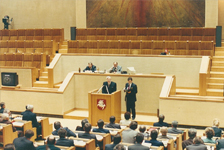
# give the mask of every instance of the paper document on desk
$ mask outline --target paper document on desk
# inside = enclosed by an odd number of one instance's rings
[[[13,118],[16,120],[22,120],[22,117],[15,117],[17,118]]]
[[[167,147],[169,140],[162,140],[162,144],[163,143],[165,147]]]
[[[122,126],[123,125],[119,126],[122,128],[120,129],[124,129],[128,126]]]
[[[36,119],[37,117],[37,122],[40,122],[42,120],[42,116],[37,116]]]
[[[109,130],[110,134],[115,135],[119,132],[118,131],[110,130],[110,132]]]
[[[21,126],[21,128],[24,124],[24,122],[13,122],[13,124],[12,122],[13,126]]]
[[[142,145],[146,146],[150,148],[151,147],[151,143],[145,143],[145,139],[142,143]]]
[[[96,135],[96,139],[99,141],[102,141],[103,140],[103,136],[101,135]]]
[[[87,145],[85,144],[87,143],[81,140],[72,140],[74,141],[74,145],[83,146]]]

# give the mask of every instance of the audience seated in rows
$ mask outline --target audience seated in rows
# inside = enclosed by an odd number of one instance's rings
[[[98,128],[95,128],[91,131],[95,132],[106,133],[110,133],[108,129],[104,129],[103,127],[104,125],[104,121],[101,119],[99,119],[97,123],[98,124]]]
[[[149,150],[149,147],[143,146],[142,143],[144,139],[144,135],[141,133],[139,133],[137,134],[135,140],[136,138],[136,144],[132,145],[128,147],[128,150]]]
[[[213,129],[215,133],[215,135],[213,136],[217,137],[221,137],[222,133],[222,131],[219,127],[219,120],[218,119],[214,119],[213,122],[212,130]]]
[[[161,142],[157,140],[158,135],[158,131],[156,130],[152,130],[150,135],[151,139],[152,140],[146,141],[144,142],[149,143],[151,143],[153,147],[154,146],[163,146],[165,145]]]
[[[113,144],[106,144],[105,146],[105,150],[113,150],[115,146],[121,142],[121,138],[120,134],[116,134],[114,137],[114,139]]]
[[[183,150],[189,145],[192,145],[193,144],[193,140],[196,136],[197,134],[197,130],[192,128],[188,130],[188,133],[189,139],[186,140],[182,142],[182,146]]]
[[[115,116],[111,116],[109,120],[110,120],[110,123],[104,126],[107,128],[112,128],[121,129],[120,125],[119,124],[115,124]]]
[[[115,146],[113,150],[126,150],[124,146],[125,145],[119,144]]]
[[[85,124],[88,123],[89,123],[87,119],[83,119],[81,122],[81,126],[78,126],[76,127],[76,131],[85,131],[84,128]]]
[[[139,128],[139,132],[143,134],[144,136],[144,137],[148,138],[149,137],[149,133],[148,132],[144,132],[146,131],[146,127],[144,126],[140,126]]]
[[[15,148],[14,144],[6,144],[4,148],[4,150],[15,150]]]
[[[162,114],[160,114],[158,118],[159,121],[153,124],[153,126],[164,127],[162,126],[168,127],[168,123],[164,122],[165,116]]]
[[[182,134],[183,132],[184,131],[180,130],[177,129],[178,123],[177,121],[173,121],[171,125],[172,127],[172,129],[168,129],[168,133],[177,134]]]
[[[65,129],[61,128],[58,130],[59,139],[56,141],[56,145],[70,147],[70,146],[74,146],[74,143],[72,139],[68,139],[66,138],[67,134],[67,131]]]
[[[192,145],[188,145],[186,148],[186,150],[207,150],[207,147],[203,144],[203,140],[199,137],[198,136],[193,139],[193,144]]]
[[[174,139],[171,137],[167,136],[168,131],[167,127],[161,127],[160,129],[161,135],[158,136],[158,139]]]
[[[214,135],[214,130],[210,127],[209,127],[205,129],[206,138],[202,140],[205,142],[203,143],[214,143],[215,144],[216,143],[215,140],[212,139]]]
[[[54,136],[50,136],[47,138],[47,142],[46,145],[39,146],[35,149],[38,150],[49,150],[47,149],[54,150],[60,150],[60,148],[54,146],[56,143],[55,137]]]
[[[17,150],[35,150],[35,148],[33,142],[29,140],[34,136],[34,132],[31,130],[26,130],[25,133],[25,137],[21,137],[14,139],[13,143],[16,149]]]
[[[131,122],[131,120],[129,120],[131,117],[130,112],[125,112],[124,117],[125,119],[124,120],[120,120],[120,125],[123,125],[128,126]]]
[[[91,129],[92,127],[90,123],[86,123],[84,127],[85,133],[78,133],[78,137],[80,138],[91,139],[95,139],[95,142],[97,148],[97,144],[98,142],[96,138],[96,135],[92,134],[90,134]]]
[[[59,121],[55,121],[57,122],[54,122],[54,127],[55,129],[52,133],[52,135],[58,135],[58,131],[61,129],[65,129],[67,133],[67,136],[70,137],[71,136],[76,137],[76,134],[73,132],[67,127],[62,127],[61,123]]]
[[[136,131],[137,127],[138,127],[138,123],[136,121],[132,121],[129,126],[129,128],[124,130],[123,132],[122,130],[122,142],[127,143],[134,143],[135,142],[134,137],[137,135],[138,131]]]
[[[26,110],[23,114],[22,120],[31,121],[32,121],[32,127],[36,127],[37,131],[37,136],[41,135],[41,129],[42,131],[41,126],[37,121],[36,115],[37,114],[33,113],[33,109],[34,109],[33,105],[27,105]]]

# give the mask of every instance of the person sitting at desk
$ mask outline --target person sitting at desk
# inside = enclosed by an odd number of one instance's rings
[[[91,129],[92,127],[90,123],[86,123],[84,127],[85,131],[85,133],[78,133],[78,137],[80,138],[91,139],[95,139],[95,142],[97,148],[97,144],[98,142],[96,138],[96,135],[92,134],[90,134]]]
[[[139,132],[143,134],[144,136],[144,137],[148,138],[149,137],[149,133],[148,132],[144,132],[146,131],[146,127],[144,126],[140,126],[139,128]]]
[[[151,143],[153,147],[154,146],[163,146],[165,145],[161,142],[157,140],[158,135],[158,131],[156,130],[152,130],[150,135],[151,139],[152,140],[148,141],[146,139],[145,143]]]
[[[90,71],[95,72],[96,70],[96,66],[93,65],[92,62],[89,62],[87,67],[82,71],[84,72],[86,71]]]
[[[129,129],[124,129],[126,130],[122,131],[122,142],[127,143],[134,143],[135,142],[134,137],[137,135],[138,131],[134,131],[137,129],[138,125],[139,124],[135,121],[132,121],[130,124],[130,125]]]
[[[115,124],[115,116],[111,116],[110,119],[110,123],[104,126],[107,128],[112,128],[121,129],[120,125],[119,124]]]
[[[114,148],[113,150],[127,150],[123,144],[117,144]]]
[[[212,139],[214,135],[215,134],[213,129],[211,127],[207,127],[205,130],[205,133],[207,138],[202,140],[205,142],[203,143],[214,143],[215,144],[216,143],[215,140]]]
[[[53,136],[49,136],[47,139],[47,144],[45,145],[39,146],[35,149],[38,150],[47,150],[45,149],[49,150],[47,149],[54,150],[60,150],[60,148],[54,146],[56,143],[55,137]]]
[[[193,144],[193,140],[196,136],[197,132],[197,130],[192,128],[188,130],[188,133],[189,139],[186,140],[182,142],[182,146],[183,150],[189,145],[192,145]]]
[[[116,91],[117,90],[117,86],[115,82],[111,81],[111,77],[109,76],[107,76],[106,79],[108,81],[104,82],[103,83],[102,93],[106,94],[110,94]]]
[[[121,138],[120,134],[116,134],[114,137],[114,141],[113,144],[106,144],[105,146],[105,150],[113,150],[114,147],[121,142]]]
[[[143,146],[142,143],[144,139],[144,135],[141,133],[137,133],[136,137],[136,141],[137,143],[133,145],[129,146],[128,145],[128,150],[149,150],[149,147]]]
[[[4,148],[4,150],[16,150],[14,144],[6,144]]]
[[[22,115],[26,112],[28,104],[27,106],[26,104],[25,108],[26,110],[20,114]]]
[[[159,134],[158,139],[174,139],[171,137],[167,136],[168,131],[167,127],[162,127],[161,126],[160,131],[162,135],[160,135]]]
[[[17,150],[35,150],[35,148],[33,142],[29,140],[34,136],[34,132],[31,130],[26,130],[25,133],[25,137],[21,137],[14,139],[13,143],[16,149]]]
[[[168,123],[164,122],[165,116],[162,114],[160,114],[158,118],[159,120],[159,122],[154,123],[153,126],[164,127],[162,126],[168,127]]]
[[[0,113],[9,113],[7,114],[11,115],[11,112],[7,109],[5,109],[5,104],[6,103],[2,102],[0,104],[1,110],[0,108]]]
[[[42,128],[37,121],[36,115],[37,114],[33,113],[33,109],[34,109],[33,105],[27,105],[27,109],[23,114],[22,120],[31,121],[32,121],[32,127],[36,127],[37,132],[37,136],[41,135]]]
[[[205,146],[204,144],[200,137],[195,137],[193,140],[193,145],[188,145],[186,148],[186,150],[207,150],[206,144]]]
[[[56,145],[70,147],[70,146],[74,146],[74,141],[72,139],[68,139],[64,138],[67,136],[67,131],[65,129],[61,128],[60,130],[59,128],[58,135],[59,135],[59,139],[56,141]]]
[[[110,133],[108,129],[103,129],[104,123],[105,122],[101,119],[99,119],[97,123],[98,124],[98,128],[95,128],[91,131],[95,132],[106,133]]]
[[[177,121],[173,121],[171,125],[172,127],[172,129],[168,129],[168,133],[175,134],[182,134],[183,132],[184,131],[180,130],[177,129],[178,123]]]
[[[121,73],[122,69],[122,67],[120,66],[118,66],[118,62],[113,62],[113,66],[109,69],[109,73]]]
[[[62,127],[61,123],[59,121],[55,121],[57,122],[54,122],[54,127],[55,129],[52,133],[52,135],[58,135],[58,131],[63,128],[64,129],[65,129],[67,133],[66,134],[69,138],[71,136],[76,137],[76,134],[73,132],[67,127]]]
[[[130,112],[125,112],[124,116],[125,120],[120,120],[120,125],[124,125],[128,126],[131,122],[131,120],[129,120],[131,117]]]
[[[214,130],[215,134],[214,136],[217,137],[221,137],[222,133],[222,129],[219,128],[219,120],[218,119],[214,119],[213,121],[213,125],[212,129]]]
[[[217,140],[216,144],[216,148],[217,150],[224,149],[224,139],[219,139],[221,140]]]
[[[83,119],[81,122],[81,126],[77,126],[76,129],[76,131],[85,131],[84,128],[85,124],[90,122],[88,122],[88,119],[87,119]]]

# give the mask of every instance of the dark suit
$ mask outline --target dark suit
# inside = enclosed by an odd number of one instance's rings
[[[91,70],[88,65],[83,71],[84,73],[86,70],[94,72],[96,71],[96,66],[92,65],[92,66]]]
[[[128,146],[128,150],[149,150],[149,147],[143,146],[142,144],[136,143],[138,144],[133,144],[135,145]]]
[[[108,88],[109,94],[110,94],[116,91],[117,90],[117,86],[116,83],[111,81],[110,85],[108,86],[108,82],[103,82],[103,86],[104,85],[102,89],[102,93],[108,94],[107,89]],[[107,88],[106,89],[106,87],[107,87]]]
[[[160,141],[151,139],[152,140],[148,141],[146,139],[145,143],[151,143],[153,147],[154,146],[163,146],[165,145],[161,142]]]
[[[122,67],[120,66],[115,67],[117,68],[113,67],[108,71],[111,73],[115,72],[119,72],[119,74],[122,70]]]
[[[105,150],[113,150],[113,148],[118,144],[106,144],[105,146]]]
[[[4,112],[4,108],[1,108],[0,111],[0,113],[3,113]]]
[[[56,141],[56,145],[69,147],[72,146],[74,146],[74,141],[71,139],[61,138]]]
[[[173,129],[168,129],[168,133],[177,134],[182,134],[184,132],[181,130],[179,130],[175,128],[171,128]]]
[[[207,150],[207,147],[203,144],[192,144],[194,145],[190,145],[185,148],[188,150]]]
[[[215,135],[213,136],[217,137],[221,137],[222,133],[222,130],[220,128],[216,127],[212,127],[213,131],[214,129]]]
[[[99,128],[95,128],[91,131],[95,132],[106,133],[110,133],[108,129]]]
[[[37,129],[37,135],[40,135],[41,133],[41,125],[38,124],[40,123],[38,123],[36,118],[36,114],[30,111],[31,110],[26,110],[23,114],[22,120],[31,121],[32,121],[32,127],[36,127]]]
[[[107,128],[112,128],[121,129],[120,125],[118,124],[112,123],[110,123],[104,126]]]
[[[216,146],[217,150],[223,149],[224,147],[224,139],[221,139],[217,141],[217,145]]]
[[[133,83],[132,82],[131,87],[129,87],[129,83],[126,83],[125,87],[126,93],[125,99],[126,103],[126,110],[129,112],[133,111],[132,112],[132,117],[134,120],[136,115],[135,110],[135,101],[137,100],[136,96],[137,90],[137,85]]]
[[[35,148],[32,141],[27,140],[25,137],[21,137],[14,139],[13,143],[16,149],[17,150],[35,150]]]
[[[60,150],[60,148],[53,146],[55,145],[48,144],[48,148],[50,148],[50,150]],[[41,145],[43,146],[39,146],[35,149],[38,150],[46,150],[46,145]]]
[[[85,131],[81,126],[77,126],[76,129],[76,131]]]
[[[182,142],[182,146],[183,150],[189,145],[192,145],[193,143],[193,139],[189,138],[189,139]]]
[[[95,142],[97,148],[97,142],[96,135],[87,133],[78,133],[78,137],[80,138],[91,139],[95,139]]]
[[[67,132],[67,136],[70,137],[71,136],[76,137],[76,134],[73,132],[67,127],[63,127],[63,130],[64,128]],[[58,132],[61,128],[58,129],[53,131],[52,134],[53,135],[58,135]]]
[[[164,127],[168,127],[168,123],[164,122],[157,122],[152,125],[154,126],[161,127],[166,126]]]

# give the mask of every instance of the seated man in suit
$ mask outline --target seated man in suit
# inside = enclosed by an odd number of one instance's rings
[[[219,139],[221,140],[217,140],[216,143],[216,148],[217,150],[224,149],[224,139]]]
[[[97,123],[98,124],[98,128],[95,128],[91,131],[95,132],[106,133],[110,133],[108,129],[103,129],[104,123],[105,122],[101,119],[99,119]]]
[[[47,139],[47,144],[45,145],[39,146],[35,149],[38,150],[44,150],[48,149],[53,150],[60,150],[60,148],[54,146],[56,143],[55,137],[53,136],[49,136]]]
[[[198,136],[194,138],[193,141],[193,145],[188,145],[186,148],[186,150],[207,150],[207,147],[204,145],[202,140],[200,136],[199,138]]]
[[[84,71],[82,72],[89,71],[95,72],[96,70],[96,66],[94,66],[92,62],[89,62],[87,67],[83,70]]]
[[[121,142],[121,138],[120,134],[116,134],[114,137],[114,141],[113,144],[106,144],[105,146],[105,150],[113,150],[114,147]]]
[[[113,65],[109,70],[110,73],[121,73],[122,69],[122,67],[120,66],[118,66],[118,62],[113,62]]]
[[[171,125],[172,127],[172,129],[168,129],[168,133],[177,134],[182,134],[183,132],[184,131],[180,130],[177,129],[178,123],[177,121],[173,121]]]
[[[138,125],[139,124],[135,121],[133,121],[130,123],[130,127],[129,128],[124,130],[123,132],[122,130],[122,142],[127,143],[134,143],[135,142],[134,137],[137,135],[138,131],[134,131],[137,129]]]
[[[153,126],[164,127],[162,126],[168,127],[168,125],[165,121],[164,123],[165,116],[162,114],[160,114],[158,120],[159,118],[159,122],[154,123]]]
[[[115,82],[111,81],[111,77],[109,76],[107,76],[106,79],[108,81],[104,82],[103,83],[102,93],[106,94],[110,94],[116,91],[117,90],[117,86]]]
[[[115,118],[116,120],[115,116],[111,116],[110,119],[110,123],[104,126],[107,128],[112,128],[121,129],[120,125],[119,124],[115,124]]]
[[[145,143],[151,143],[153,147],[154,146],[163,146],[165,145],[161,142],[157,140],[158,135],[158,131],[156,130],[152,130],[150,135],[151,139],[150,141],[145,141]]]
[[[148,138],[149,137],[149,133],[148,132],[144,132],[146,131],[146,127],[144,126],[140,126],[139,128],[139,132],[143,134],[144,136],[144,137]]]
[[[160,135],[159,134],[158,139],[174,139],[171,137],[167,136],[168,131],[167,127],[162,127],[161,126],[160,131],[162,135]]]
[[[4,148],[4,150],[16,150],[14,144],[6,144]]]
[[[188,130],[188,133],[189,139],[186,140],[182,142],[182,146],[183,150],[189,145],[192,145],[193,144],[193,140],[196,136],[197,132],[197,130],[192,128]]]
[[[130,112],[125,112],[124,116],[125,120],[120,120],[120,124],[123,125],[124,125],[128,126],[131,122],[131,120],[128,120],[132,117],[131,116]]]
[[[213,129],[215,133],[215,135],[213,136],[217,137],[221,137],[222,133],[222,129],[219,128],[219,120],[218,119],[214,119],[213,122],[212,130]]]
[[[136,137],[136,141],[137,143],[133,145],[129,146],[128,145],[128,150],[149,150],[149,147],[143,146],[142,143],[144,139],[144,135],[141,133],[137,133]]]
[[[90,134],[91,129],[92,127],[90,123],[86,123],[84,127],[85,131],[85,133],[78,133],[78,137],[81,138],[91,139],[95,139],[95,142],[97,148],[97,144],[98,142],[96,138],[96,135],[92,134]]]
[[[25,108],[26,110],[20,114],[22,115],[26,112],[28,104],[27,106],[26,104]]]
[[[205,129],[206,139],[203,139],[204,143],[211,143],[215,144],[216,143],[215,140],[212,139],[214,135],[215,134],[213,129],[210,127],[208,127]]]
[[[120,144],[117,144],[114,148],[113,150],[127,150],[124,145]]]
[[[32,130],[26,130],[25,133],[25,137],[21,137],[14,139],[13,143],[16,149],[17,150],[35,150],[35,149],[34,145],[32,141],[29,140],[33,137],[34,133]]]
[[[67,134],[67,131],[65,129],[61,128],[60,130],[59,128],[58,134],[60,138],[56,141],[56,145],[70,147],[70,146],[74,146],[74,143],[72,139],[68,139],[66,138]]]
[[[76,127],[76,131],[86,131],[84,129],[85,123],[89,123],[88,120],[89,119],[83,119],[81,122],[81,126],[78,126]]]
[[[41,131],[42,129],[41,125],[37,122],[36,114],[34,112],[33,114],[33,109],[34,109],[33,105],[27,105],[27,109],[23,114],[22,120],[31,121],[32,121],[32,127],[36,127],[37,131],[37,136],[40,135],[41,135]]]
[[[57,122],[54,122],[54,127],[55,129],[52,133],[52,135],[58,135],[58,131],[63,128],[64,129],[66,130],[68,138],[69,137],[71,136],[76,137],[76,134],[73,132],[67,127],[62,127],[61,123],[59,121],[55,121]]]
[[[4,108],[6,107],[4,102],[1,102],[0,104],[1,110],[0,108],[0,113],[9,113],[7,114],[11,115],[11,112],[7,109]]]

